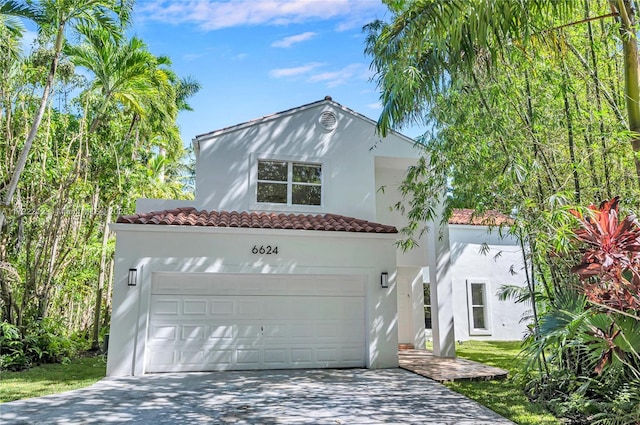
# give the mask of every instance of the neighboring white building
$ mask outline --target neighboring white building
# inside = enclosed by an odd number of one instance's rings
[[[196,137],[193,142],[196,155],[196,201],[138,200],[136,215],[119,218],[112,228],[117,233],[109,355],[107,375],[138,375],[151,372],[287,368],[352,367],[385,368],[398,366],[398,343],[423,347],[426,340],[423,291],[425,282],[431,282],[432,326],[435,353],[444,356],[455,356],[454,340],[466,338],[457,327],[468,306],[459,302],[458,274],[450,268],[448,229],[429,222],[430,231],[420,241],[420,248],[404,253],[396,249],[397,229],[405,225],[405,219],[390,207],[401,198],[398,187],[407,169],[421,155],[412,140],[394,131],[383,140],[376,134],[375,122],[327,98],[323,100]],[[497,285],[490,269],[463,279],[485,279],[487,292]],[[503,340],[503,326],[492,314],[490,336]],[[470,311],[484,306],[486,314],[497,306],[489,291],[485,306],[469,305]],[[455,234],[452,240],[454,264],[467,256],[454,254],[459,241]]]
[[[518,240],[513,236],[509,235],[508,228],[502,227],[511,223],[511,218],[496,212],[490,211],[477,218],[472,210],[459,210],[454,210],[449,220],[450,262],[453,293],[454,312],[455,334],[456,341],[466,341],[472,339],[497,340],[521,340],[525,335],[528,323],[522,320],[530,307],[526,304],[518,304],[509,299],[501,301],[496,295],[504,285],[526,285],[523,256]]]

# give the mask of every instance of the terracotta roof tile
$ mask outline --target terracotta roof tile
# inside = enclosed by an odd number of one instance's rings
[[[258,212],[199,211],[191,207],[173,209],[118,217],[117,223],[134,224],[174,225],[191,226],[222,227],[277,229],[359,232],[370,233],[398,233],[397,229],[392,226],[371,222],[365,220],[334,214],[313,215]]]
[[[507,215],[506,215],[495,210],[489,210],[482,214],[476,214],[474,210],[470,209],[454,209],[449,220],[449,224],[475,225],[482,226],[492,226],[509,225],[513,224],[513,219]]]

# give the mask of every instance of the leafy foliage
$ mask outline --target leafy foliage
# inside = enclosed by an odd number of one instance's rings
[[[590,247],[584,251],[581,263],[573,267],[572,271],[580,276],[588,299],[594,303],[625,311],[629,310],[640,311],[640,225],[634,215],[629,215],[620,221],[618,209],[619,197],[603,202],[598,209],[593,204],[589,208],[590,215],[584,215],[577,211],[571,211],[580,221],[582,228],[575,232],[576,238]]]
[[[478,214],[494,208],[515,218],[508,231],[520,240],[525,264],[517,272],[527,284],[524,291],[505,290],[502,295],[532,302],[531,325],[524,352],[528,371],[523,381],[530,396],[574,423],[590,423],[595,420],[638,422],[636,398],[625,396],[638,380],[637,311],[637,223],[634,216],[618,220],[618,208],[639,209],[640,155],[638,96],[636,2],[610,1],[421,1],[388,0],[389,20],[368,24],[365,52],[370,55],[383,109],[377,125],[382,133],[409,124],[424,124],[425,132],[418,142],[424,148],[424,158],[409,170],[401,189],[405,199],[395,206],[409,218],[403,247],[411,248],[424,230],[424,221],[435,218],[434,206],[444,203],[446,213],[455,208],[473,208]],[[593,200],[610,199],[616,194],[620,197],[606,203],[607,212],[575,207]]]
[[[133,2],[105,0],[87,1],[46,0],[21,2],[0,2],[0,50],[9,53],[0,59],[0,188],[0,320],[3,324],[2,368],[21,368],[38,363],[63,361],[80,348],[85,348],[89,328],[93,328],[93,346],[98,347],[98,338],[109,322],[111,266],[114,246],[107,227],[115,214],[132,212],[135,197],[188,198],[192,195],[183,183],[187,156],[176,123],[178,111],[190,108],[187,101],[200,87],[191,78],[180,78],[172,71],[170,58],[152,55],[141,38],[126,38]],[[25,54],[20,51],[23,33],[16,21],[18,17],[31,20],[38,26],[38,36],[32,51]]]
[[[6,322],[0,323],[0,369],[13,370],[21,370],[37,364],[49,363],[66,362],[76,355],[78,350],[82,345],[64,336],[65,332],[61,325],[47,318],[41,323],[33,323],[23,334],[17,327]]]
[[[582,286],[575,285],[556,292],[555,299],[547,300],[548,307],[539,321],[539,326],[529,338],[524,352],[529,360],[526,390],[532,399],[544,403],[558,416],[570,418],[573,423],[637,423],[640,403],[640,395],[629,390],[637,388],[640,378],[640,322],[634,302],[624,303],[629,299],[633,300],[639,293],[629,293],[631,282],[624,277],[637,275],[638,228],[635,216],[630,215],[623,219],[618,218],[618,197],[602,203],[599,208],[590,205],[586,213],[570,210],[582,226],[574,231],[575,240],[588,247],[582,251],[580,263],[571,270],[581,277]]]

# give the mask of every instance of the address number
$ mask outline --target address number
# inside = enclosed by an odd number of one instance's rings
[[[278,247],[276,246],[266,245],[268,246],[260,245],[261,246],[254,245],[254,246],[251,251],[254,254],[258,254],[269,255],[278,254]]]

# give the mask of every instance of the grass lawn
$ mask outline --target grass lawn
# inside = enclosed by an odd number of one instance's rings
[[[67,364],[50,364],[34,367],[25,371],[15,372],[0,372],[0,402],[5,402],[22,399],[58,393],[88,386],[103,378],[106,372],[106,365],[101,356],[96,357],[86,357],[75,359]]]
[[[480,362],[489,365],[509,370],[509,378],[501,381],[466,381],[446,383],[447,387],[455,391],[475,400],[499,414],[519,424],[525,425],[560,424],[561,422],[545,410],[542,406],[532,403],[528,400],[512,377],[520,371],[521,360],[517,358],[522,346],[519,341],[509,342],[470,341],[460,344],[456,343],[456,353],[460,357]]]

